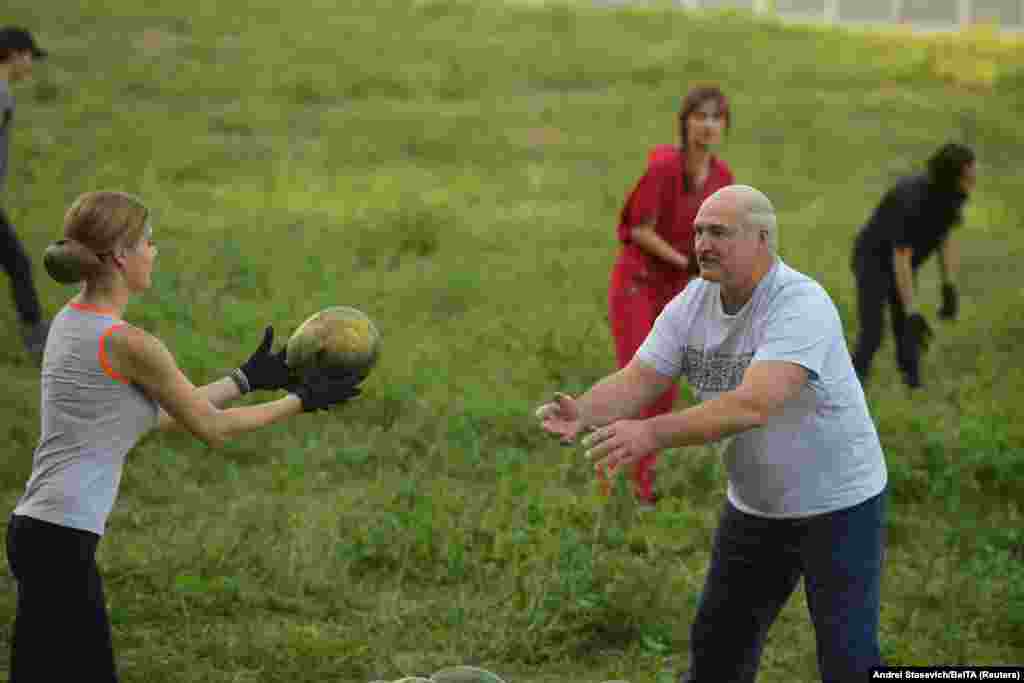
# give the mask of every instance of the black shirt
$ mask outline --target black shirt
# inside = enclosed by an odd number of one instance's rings
[[[957,189],[937,186],[924,173],[901,178],[885,195],[857,236],[855,244],[855,261],[860,269],[864,267],[893,270],[893,250],[898,247],[909,247],[913,250],[912,267],[916,269],[946,238],[951,228],[961,221],[961,208],[968,195]]]

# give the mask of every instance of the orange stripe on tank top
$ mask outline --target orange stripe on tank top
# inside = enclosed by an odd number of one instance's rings
[[[126,384],[131,383],[128,379],[114,370],[110,364],[108,356],[106,352],[105,343],[110,334],[116,330],[126,325],[124,322],[115,324],[105,330],[101,336],[99,342],[98,360],[105,373],[113,379]]]
[[[115,312],[113,309],[102,308],[91,304],[84,304],[76,302],[69,302],[68,306],[76,310],[110,316],[114,316]]]

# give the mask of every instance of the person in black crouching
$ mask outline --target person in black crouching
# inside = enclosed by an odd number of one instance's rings
[[[913,389],[921,386],[920,355],[927,347],[932,334],[930,326],[919,310],[915,290],[916,270],[933,252],[937,252],[942,284],[942,305],[938,313],[940,318],[952,320],[958,315],[958,292],[955,280],[958,252],[950,230],[962,220],[962,207],[976,183],[976,162],[972,149],[962,144],[948,143],[936,151],[928,161],[926,172],[901,178],[884,196],[856,237],[852,264],[857,283],[859,333],[852,361],[862,384],[868,380],[872,360],[881,343],[885,303],[889,304],[898,364],[906,384]]]

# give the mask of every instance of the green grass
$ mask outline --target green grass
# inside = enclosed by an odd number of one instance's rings
[[[690,81],[719,81],[732,98],[736,123],[721,151],[740,179],[766,191],[780,211],[782,256],[829,289],[852,336],[855,305],[848,255],[853,235],[890,181],[916,167],[940,143],[970,130],[981,161],[981,180],[961,228],[963,318],[941,325],[925,363],[927,391],[908,397],[895,373],[891,340],[882,349],[869,398],[887,455],[893,492],[882,614],[885,655],[897,664],[1003,664],[1024,662],[1024,540],[1020,486],[1024,474],[1019,264],[1022,260],[1023,49],[1007,46],[989,85],[973,83],[969,50],[962,80],[950,76],[948,56],[923,42],[755,21],[741,14],[691,15],[662,4],[623,8],[457,1],[177,2],[156,7],[124,0],[8,0],[4,20],[31,26],[53,55],[20,96],[6,206],[37,265],[37,281],[49,312],[73,294],[45,278],[39,259],[71,200],[86,189],[120,189],[141,194],[155,210],[159,254],[154,289],[128,310],[128,318],[162,336],[195,382],[213,381],[249,355],[267,322],[284,335],[314,311],[331,304],[355,305],[372,315],[384,335],[384,356],[359,402],[328,415],[306,416],[238,439],[218,453],[181,434],[148,436],[131,455],[101,554],[123,681],[370,681],[474,663],[520,682],[665,681],[664,672],[685,666],[688,632],[725,483],[714,451],[698,447],[665,455],[659,473],[668,495],[654,514],[636,517],[628,499],[600,500],[579,451],[552,445],[535,425],[531,410],[554,390],[579,391],[614,368],[604,308],[617,212],[651,145],[673,141],[675,108]],[[22,352],[12,305],[0,306],[6,342],[2,347],[0,502],[10,510],[23,488],[38,435],[38,375]],[[815,681],[813,638],[802,595],[796,594],[770,634],[760,681]],[[0,573],[0,671],[5,668],[15,586]],[[929,318],[938,306],[936,267],[928,263],[919,282]]]

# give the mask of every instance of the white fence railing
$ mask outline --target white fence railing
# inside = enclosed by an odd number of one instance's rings
[[[994,24],[1000,28],[1015,31],[1024,30],[1024,0],[677,0],[681,4],[693,9],[706,8],[745,8],[760,12],[773,12],[782,17],[829,22],[874,23],[896,23],[936,29],[966,28],[973,24]]]

